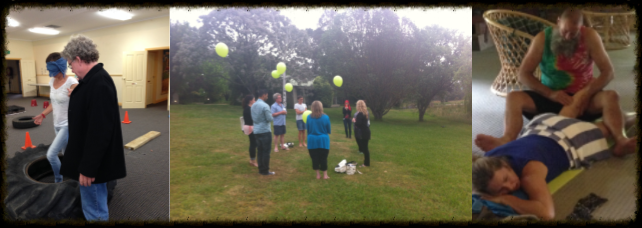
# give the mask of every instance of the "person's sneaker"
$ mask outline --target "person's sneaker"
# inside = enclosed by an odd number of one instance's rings
[[[261,172],[261,175],[267,175],[265,176],[270,175],[275,175],[275,172],[269,172],[266,174],[262,174]]]

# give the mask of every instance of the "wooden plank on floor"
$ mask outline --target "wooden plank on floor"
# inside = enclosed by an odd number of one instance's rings
[[[155,131],[151,131],[146,134],[128,143],[124,146],[124,148],[132,150],[135,150],[139,148],[143,145],[160,135],[160,132]]]

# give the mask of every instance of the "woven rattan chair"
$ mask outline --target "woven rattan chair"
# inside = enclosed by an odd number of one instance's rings
[[[491,91],[497,95],[502,96],[506,96],[509,92],[523,90],[525,86],[519,82],[518,77],[519,68],[533,38],[540,32],[549,26],[553,26],[554,24],[542,18],[524,13],[508,10],[488,10],[483,15],[496,46],[500,59],[502,67],[491,87]],[[539,79],[542,75],[538,67],[534,75]]]
[[[606,50],[615,50],[628,48],[632,43],[630,34],[631,28],[636,22],[635,11],[621,12],[597,12],[582,10],[588,26],[591,27],[597,31],[601,36]]]

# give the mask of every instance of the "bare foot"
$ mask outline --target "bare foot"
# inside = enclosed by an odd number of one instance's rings
[[[299,144],[299,147],[302,147],[302,144]]]
[[[307,144],[305,143],[302,144],[304,145],[302,146],[307,147]]]
[[[317,173],[317,174],[316,178],[319,179],[321,178],[320,174]]]
[[[613,154],[618,157],[620,157],[624,156],[628,154],[635,153],[635,151],[637,144],[637,137],[632,137],[634,138],[623,139],[618,141],[615,146],[613,150]]]
[[[502,138],[498,138],[491,136],[483,134],[478,134],[475,140],[475,144],[481,149],[485,152],[487,152],[497,147],[507,143],[509,142],[509,140]]]
[[[275,147],[274,150],[274,152],[278,152],[278,148]]]
[[[329,179],[330,177],[326,175],[325,177],[324,175],[324,179]]]
[[[250,161],[250,164],[256,167],[258,167],[258,163],[256,162]]]

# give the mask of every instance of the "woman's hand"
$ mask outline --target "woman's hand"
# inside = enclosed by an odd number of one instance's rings
[[[352,122],[356,123],[355,117],[354,119],[353,117]]]
[[[33,120],[34,118],[34,123],[37,125],[41,125],[43,118],[42,114],[40,115],[38,115],[32,118]]]

